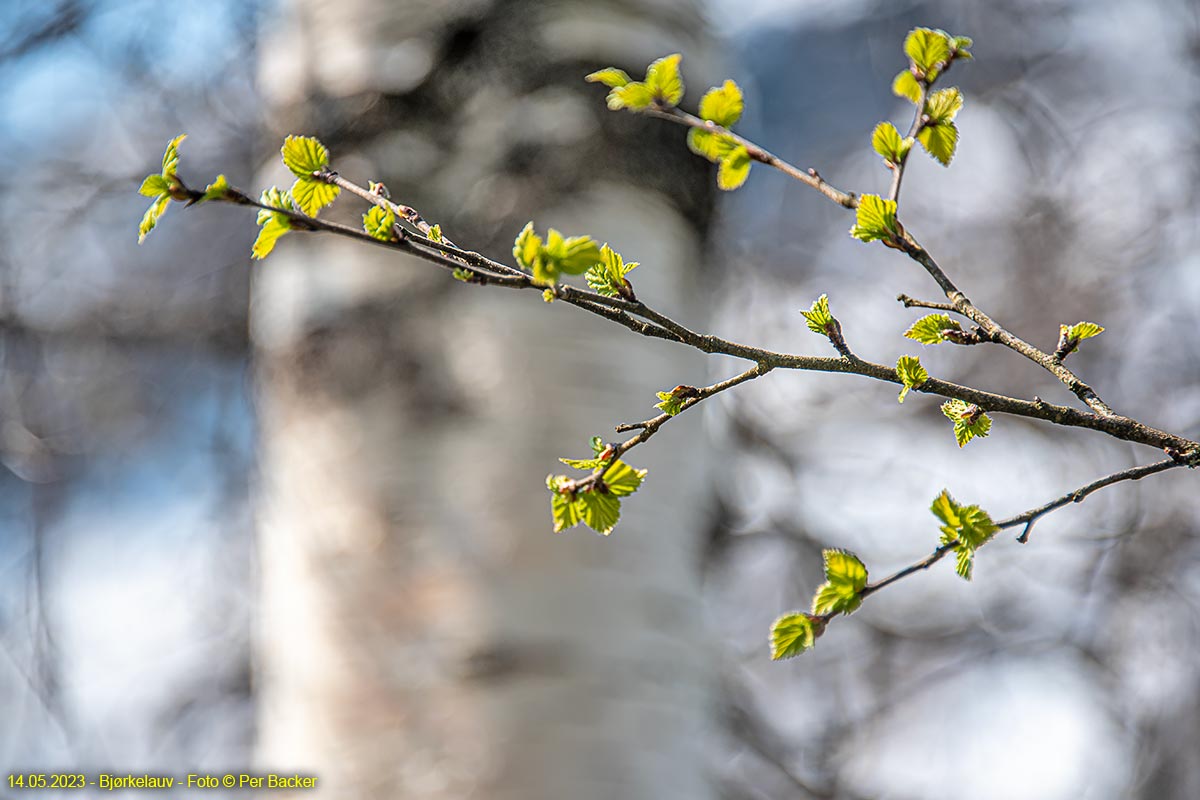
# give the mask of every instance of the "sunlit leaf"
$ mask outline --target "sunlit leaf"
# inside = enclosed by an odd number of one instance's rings
[[[903,403],[907,394],[911,389],[918,388],[929,378],[929,374],[921,364],[918,357],[910,356],[901,356],[897,362],[896,368],[898,376],[904,385],[899,395],[898,402]]]
[[[941,409],[944,415],[954,423],[954,432],[956,440],[960,448],[976,437],[981,438],[989,435],[992,422],[989,416],[977,406],[958,399],[951,399],[942,404]]]
[[[823,556],[826,582],[818,589],[813,601],[813,613],[820,615],[832,613],[850,614],[861,605],[862,599],[859,594],[867,583],[868,573],[865,566],[857,556],[847,551],[838,549],[824,549]]]
[[[329,165],[329,152],[316,138],[291,135],[285,138],[281,153],[284,164],[297,178],[311,178],[314,173]]]
[[[949,59],[950,55],[951,44],[947,36],[943,32],[924,28],[916,28],[909,33],[904,42],[904,51],[916,67],[926,74]]]
[[[794,612],[779,617],[771,627],[771,660],[778,660],[797,656],[814,644],[816,635],[812,618],[804,612]]]
[[[669,106],[676,106],[683,99],[684,87],[679,68],[681,58],[681,54],[672,54],[656,60],[648,67],[645,80],[645,84],[651,92],[655,100]]]
[[[821,294],[813,303],[808,311],[801,310],[801,314],[806,318],[806,324],[809,330],[821,336],[827,336],[829,327],[835,322],[829,308],[827,294]]]
[[[158,220],[165,211],[171,200],[170,196],[165,193],[157,197],[145,213],[139,225],[139,236],[138,243],[141,244],[152,230],[156,227]]]
[[[396,222],[394,212],[376,205],[371,207],[362,217],[364,229],[371,237],[384,241],[394,241],[396,237],[394,227]]]
[[[735,82],[727,79],[722,86],[711,88],[702,98],[699,105],[699,116],[725,128],[731,128],[740,118],[744,109],[744,100],[742,92]]]
[[[892,90],[895,95],[905,98],[914,104],[920,103],[921,87],[915,76],[908,70],[904,70],[896,75],[892,85]]]
[[[943,331],[948,330],[962,331],[960,324],[945,314],[929,314],[915,321],[905,333],[904,336],[927,345],[934,345],[947,341]]]
[[[610,67],[593,72],[585,77],[585,81],[590,82],[597,82],[612,88],[618,88],[629,84],[631,80],[627,73],[622,70]]]
[[[864,242],[868,242],[880,239],[892,239],[898,237],[898,226],[895,215],[897,205],[895,201],[883,199],[877,195],[867,194],[860,197],[856,215],[856,224],[850,231],[851,235]]]
[[[737,145],[728,155],[721,159],[718,170],[717,183],[719,189],[726,190],[735,190],[744,184],[748,176],[751,165],[751,158],[746,147]]]

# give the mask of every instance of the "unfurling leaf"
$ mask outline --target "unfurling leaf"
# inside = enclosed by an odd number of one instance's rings
[[[371,207],[362,217],[365,231],[372,237],[384,241],[395,241],[397,237],[394,230],[395,222],[395,215],[390,209],[386,210],[377,205]]]
[[[288,232],[291,228],[290,220],[286,214],[260,208],[257,217],[257,223],[261,228],[252,248],[252,258],[260,260],[266,258],[272,251],[278,239]],[[294,207],[290,193],[273,187],[261,193],[260,202],[273,208],[290,210]]]
[[[695,387],[684,385],[678,385],[669,392],[656,392],[660,402],[654,406],[670,416],[674,416],[681,412],[687,400],[700,397],[700,392]]]
[[[888,163],[894,165],[901,163],[911,147],[913,140],[906,138],[901,138],[895,126],[890,122],[880,122],[874,130],[872,137],[872,145],[875,151]]]
[[[205,192],[201,198],[201,202],[206,201],[223,199],[230,188],[225,174],[219,174],[215,180],[207,186]]]
[[[747,147],[738,145],[734,148],[724,157],[720,161],[717,178],[718,188],[728,191],[735,190],[744,184],[748,176],[751,165],[751,158]]]
[[[684,87],[679,68],[681,59],[681,54],[672,54],[656,60],[648,67],[645,80],[645,84],[650,90],[655,101],[661,104],[669,106],[676,106],[683,99]]]
[[[916,68],[927,75],[949,60],[951,53],[951,42],[949,38],[944,32],[925,28],[916,28],[909,33],[904,42],[904,51]]]
[[[822,294],[813,303],[808,311],[801,310],[801,314],[806,318],[806,324],[809,330],[821,336],[829,336],[830,327],[836,322],[829,309],[828,298],[826,294]]]
[[[905,333],[904,336],[927,345],[934,345],[946,341],[947,337],[943,332],[947,330],[961,331],[960,324],[945,314],[929,314],[915,321]]]
[[[868,577],[867,569],[860,559],[852,553],[838,549],[824,549],[823,556],[826,581],[817,591],[813,603],[813,614],[820,615],[835,613],[850,614],[862,604],[862,598],[858,595],[866,585]]]
[[[173,192],[178,188],[182,188],[176,174],[179,159],[178,150],[179,144],[186,138],[187,134],[180,134],[168,143],[161,162],[162,168],[160,174],[146,176],[138,190],[143,196],[155,198],[145,213],[139,225],[139,244],[143,243],[148,234],[155,228],[159,219],[165,211],[171,201]],[[186,195],[181,195],[179,199],[186,199]]]
[[[612,88],[618,88],[629,84],[631,80],[627,73],[622,70],[610,67],[593,72],[585,77],[585,81],[590,82],[597,82]]]
[[[954,432],[957,443],[960,448],[975,437],[983,438],[989,435],[991,426],[991,419],[979,406],[967,403],[959,399],[951,399],[942,404],[941,409],[944,415],[954,423]]]
[[[823,632],[825,623],[823,619],[803,612],[793,612],[779,617],[771,626],[771,660],[779,660],[796,656],[808,649],[814,644],[817,637]]]
[[[175,176],[179,161],[178,148],[181,143],[187,136],[187,134],[180,134],[169,142],[163,157],[161,175],[165,178],[170,178]]]
[[[926,114],[932,121],[940,123],[953,121],[963,106],[964,102],[961,92],[955,86],[946,89],[935,91],[929,95],[926,105]]]
[[[896,368],[898,376],[903,383],[903,387],[899,395],[898,402],[903,403],[910,389],[918,388],[929,379],[929,375],[925,368],[921,365],[918,357],[910,356],[901,356],[897,362]]]
[[[625,276],[639,265],[639,262],[624,263],[622,256],[613,250],[606,244],[600,250],[598,260],[587,270],[586,277],[587,284],[602,296],[620,296],[630,299],[634,298],[632,288]]]
[[[739,120],[744,108],[744,100],[741,90],[733,80],[726,80],[722,86],[711,88],[702,98],[699,105],[699,117],[725,128],[730,128]]]
[[[850,231],[851,235],[864,242],[877,240],[894,241],[899,237],[900,226],[896,219],[896,201],[885,200],[876,195],[867,194],[860,197],[856,215],[856,224]]]
[[[931,506],[931,512],[942,522],[940,544],[944,546],[951,545],[956,557],[956,573],[965,579],[970,580],[972,574],[974,553],[1000,530],[988,513],[976,505],[963,506],[956,503],[945,489],[935,499]]]
[[[1096,336],[1103,332],[1106,328],[1094,323],[1082,321],[1071,326],[1060,325],[1060,336],[1057,348],[1054,355],[1060,359],[1077,349],[1079,344],[1082,340]]]

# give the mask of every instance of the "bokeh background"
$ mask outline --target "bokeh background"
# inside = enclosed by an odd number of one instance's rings
[[[1194,439],[1200,432],[1200,10],[1192,0],[887,0],[235,1],[13,0],[0,6],[0,714],[0,797],[16,797],[8,773],[50,770],[166,774],[256,770],[317,774],[327,796],[574,798],[1200,798],[1200,510],[1195,473],[1179,470],[1106,490],[1039,522],[1026,546],[1004,536],[981,553],[970,585],[942,564],[875,597],[796,661],[770,663],[765,632],[779,612],[805,606],[820,578],[821,547],[852,548],[879,577],[928,553],[938,535],[927,505],[942,488],[1003,518],[1157,454],[1094,434],[997,416],[991,437],[958,450],[935,401],[851,377],[773,373],[675,421],[629,460],[652,471],[613,537],[551,533],[541,477],[614,424],[647,418],[657,390],[734,375],[738,363],[677,352],[527,296],[457,284],[419,265],[293,233],[264,264],[249,262],[253,217],[233,207],[174,208],[138,249],[139,184],[171,137],[186,130],[182,174],[201,186],[220,171],[246,190],[286,180],[275,154],[283,133],[319,135],[346,176],[381,179],[460,242],[503,258],[524,220],[597,235],[636,261],[639,296],[695,328],[791,352],[827,354],[797,311],[826,292],[854,350],[877,362],[914,352],[898,292],[936,300],[928,278],[898,254],[851,240],[849,214],[797,183],[757,166],[743,190],[717,198],[708,166],[687,154],[680,128],[605,111],[602,90],[578,79],[600,65],[636,70],[661,53],[682,51],[690,107],[707,86],[731,75],[747,92],[743,134],[847,190],[882,191],[889,177],[868,143],[878,120],[908,125],[909,106],[889,93],[907,30],[924,24],[975,37],[975,60],[947,76],[966,93],[959,151],[949,170],[915,153],[905,183],[901,217],[975,301],[1018,335],[1050,349],[1059,323],[1090,319],[1109,328],[1071,361],[1117,411]],[[1005,350],[982,347],[920,350],[932,375],[1021,396],[1075,402],[1042,372]]]

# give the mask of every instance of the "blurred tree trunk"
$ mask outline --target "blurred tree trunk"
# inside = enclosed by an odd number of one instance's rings
[[[324,797],[602,799],[679,797],[700,800],[716,793],[706,765],[714,660],[701,632],[698,571],[706,509],[698,430],[685,418],[630,461],[651,469],[645,492],[625,504],[625,519],[610,541],[581,528],[555,537],[542,481],[560,456],[584,455],[592,433],[613,439],[612,424],[651,416],[654,389],[704,380],[702,362],[527,293],[466,286],[423,264],[343,241],[288,236],[258,273],[251,316],[261,384],[261,539],[260,760],[263,768],[315,773]],[[313,133],[331,148],[336,168],[358,182],[382,178],[398,201],[415,205],[462,245],[506,256],[523,222],[592,234],[645,265],[636,274],[639,293],[699,324],[694,296],[712,196],[710,175],[686,153],[680,131],[604,110],[603,90],[581,81],[598,64],[638,69],[657,55],[683,49],[695,70],[712,54],[693,7],[651,0],[560,3],[294,0],[267,32],[260,70],[277,134]]]

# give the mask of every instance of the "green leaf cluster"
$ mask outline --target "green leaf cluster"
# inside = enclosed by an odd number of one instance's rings
[[[904,50],[910,61],[911,73],[915,79],[925,80],[926,85],[932,84],[943,71],[955,60],[969,60],[973,58],[969,50],[973,43],[969,37],[950,35],[944,31],[926,28],[914,28],[907,36],[904,43]]]
[[[925,115],[928,119],[919,132],[917,138],[928,153],[944,166],[949,165],[956,151],[958,139],[958,131],[954,120],[963,105],[962,93],[955,87],[934,91],[927,99]]]
[[[252,248],[252,258],[258,260],[264,259],[272,252],[277,241],[291,229],[291,222],[287,214],[265,209],[259,209],[257,220],[260,230]],[[295,205],[289,192],[273,187],[264,191],[260,198],[260,202],[275,209],[294,210]]]
[[[911,148],[914,140],[908,137],[902,138],[892,122],[881,122],[875,128],[872,135],[872,147],[884,160],[889,165],[896,166],[903,162]]]
[[[860,197],[856,213],[856,224],[849,230],[852,236],[864,242],[879,240],[894,244],[900,237],[902,228],[896,218],[897,203],[892,200],[885,200],[877,195],[867,194]]]
[[[625,263],[621,255],[605,244],[600,250],[599,261],[587,269],[586,280],[589,286],[599,294],[610,297],[619,296],[632,300],[634,296],[631,284],[625,276],[631,271],[639,266],[639,262]]]
[[[590,236],[565,237],[556,229],[550,228],[545,240],[534,232],[533,225],[530,221],[522,230],[514,242],[513,255],[519,265],[532,274],[534,282],[543,286],[553,286],[562,274],[578,275],[584,273],[601,260],[601,249]]]
[[[903,387],[899,395],[898,402],[903,403],[910,389],[918,388],[929,379],[929,374],[921,364],[918,357],[912,356],[901,356],[898,360],[896,366],[897,375],[903,383]]]
[[[823,557],[826,582],[819,587],[814,597],[812,608],[813,614],[820,615],[841,613],[850,614],[862,604],[861,592],[867,583],[868,573],[864,564],[856,555],[848,551],[839,549],[823,549]]]
[[[398,241],[395,231],[395,213],[390,209],[385,209],[374,204],[362,217],[364,229],[371,237],[388,242]]]
[[[138,241],[140,245],[154,228],[175,194],[181,190],[182,186],[176,174],[179,159],[178,146],[186,138],[187,134],[182,134],[169,141],[162,159],[160,173],[146,176],[139,189],[140,194],[154,199],[145,213],[139,225],[139,237]],[[222,175],[218,180],[224,180]]]
[[[609,535],[619,520],[621,499],[636,492],[644,480],[647,470],[634,468],[620,460],[611,458],[610,453],[597,436],[592,438],[593,459],[559,459],[571,468],[600,473],[599,477],[588,485],[580,486],[582,479],[573,479],[565,475],[548,475],[546,484],[551,493],[551,510],[555,533],[574,527],[581,522],[602,535]]]
[[[960,448],[975,437],[983,438],[989,435],[992,423],[990,418],[979,406],[967,403],[959,399],[952,399],[943,403],[941,407],[942,413],[954,423],[954,432],[957,443]]]
[[[340,192],[340,188],[313,176],[327,169],[329,162],[329,152],[316,138],[291,135],[286,138],[281,148],[281,153],[284,164],[297,177],[290,191],[297,208],[306,215],[315,217],[321,209],[334,201]]]
[[[679,68],[681,54],[673,54],[658,59],[649,65],[644,81],[634,81],[622,70],[611,67],[599,70],[586,76],[585,81],[601,83],[611,88],[607,98],[607,104],[610,110],[628,109],[636,111],[652,107],[674,107],[683,99],[684,87]]]
[[[915,321],[904,334],[905,337],[927,345],[938,344],[948,340],[943,331],[951,330],[961,331],[961,325],[946,314],[929,314]]]
[[[956,557],[956,573],[966,580],[971,580],[975,551],[992,538],[1000,530],[988,513],[976,505],[964,506],[955,502],[947,490],[943,490],[932,503],[931,512],[942,522],[940,544],[944,546],[952,544]]]
[[[718,165],[717,184],[721,190],[733,190],[743,185],[748,176],[752,161],[748,148],[726,133],[702,128],[690,128],[686,141],[690,150]],[[733,80],[726,80],[722,86],[709,89],[701,100],[699,108],[699,117],[727,130],[739,120],[744,108],[744,98],[740,89]]]

